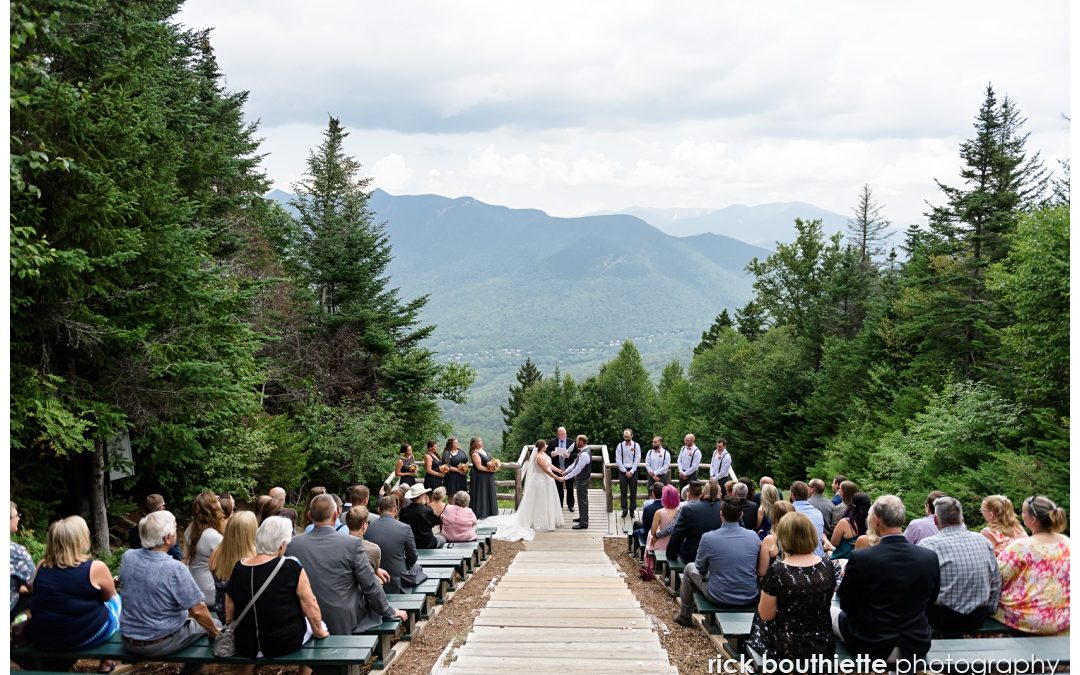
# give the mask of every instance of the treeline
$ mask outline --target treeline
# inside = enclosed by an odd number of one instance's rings
[[[504,412],[509,449],[548,437],[558,423],[599,443],[615,444],[623,427],[632,427],[645,448],[652,434],[661,434],[676,453],[686,432],[695,433],[707,457],[717,436],[726,436],[739,475],[774,475],[781,482],[843,473],[871,493],[897,493],[916,514],[929,489],[942,489],[966,503],[970,522],[979,522],[978,500],[989,494],[1005,494],[1017,501],[1037,492],[1068,504],[1069,448],[1069,239],[1068,162],[1062,163],[1063,177],[1053,181],[1038,155],[1026,153],[1022,119],[1014,102],[988,88],[974,124],[974,136],[961,144],[962,169],[959,184],[938,183],[941,193],[928,214],[928,226],[908,228],[900,253],[885,249],[886,222],[869,186],[861,191],[847,237],[825,237],[818,221],[796,221],[797,238],[746,269],[755,276],[754,297],[731,318],[725,309],[703,335],[686,372],[677,361],[667,366],[654,387],[635,347],[628,341],[617,358],[580,383],[558,373],[545,378],[530,361],[523,365]]]
[[[82,513],[92,524],[97,549],[107,548],[109,518],[151,492],[161,492],[182,514],[189,499],[206,488],[247,497],[256,486],[280,485],[298,492],[304,479],[338,487],[361,481],[375,486],[393,466],[398,443],[446,432],[438,399],[460,401],[473,376],[468,368],[438,365],[420,342],[433,330],[417,319],[427,299],[401,300],[385,274],[391,253],[387,237],[367,207],[368,182],[359,178],[360,165],[341,150],[345,131],[333,117],[296,190],[297,220],[263,198],[270,184],[261,170],[256,126],[242,118],[246,93],[228,91],[211,49],[209,32],[182,28],[172,21],[180,2],[110,3],[100,0],[17,1],[11,4],[11,481],[13,498],[38,526],[57,514]],[[135,471],[128,479],[109,481],[109,469]],[[131,460],[120,453],[130,440]]]

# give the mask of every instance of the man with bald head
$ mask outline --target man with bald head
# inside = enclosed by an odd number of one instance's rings
[[[696,439],[694,434],[687,434],[684,438],[684,445],[680,450],[677,461],[679,476],[679,485],[680,489],[688,485],[697,478],[702,458],[702,454],[700,450],[696,445]]]
[[[554,467],[564,471],[573,464],[577,457],[576,443],[568,438],[566,427],[560,426],[557,430],[557,436],[548,442],[548,451]],[[557,490],[561,504],[565,504],[570,512],[574,512],[575,500],[575,492],[572,487],[568,488],[561,481],[556,481]]]
[[[286,502],[287,494],[284,488],[278,487],[274,487],[269,491],[268,495],[275,500],[279,501],[283,504]]]
[[[762,476],[758,482],[758,491],[749,498],[760,506],[761,500],[761,489],[764,485],[769,484],[777,488],[780,500],[784,500],[784,495],[783,490],[776,486],[774,480],[768,476]]]

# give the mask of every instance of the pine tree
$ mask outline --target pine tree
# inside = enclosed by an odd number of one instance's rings
[[[726,308],[720,314],[716,316],[710,328],[702,333],[701,340],[698,345],[694,347],[694,354],[698,354],[712,346],[716,341],[722,330],[727,329],[732,329],[734,324]]]
[[[508,448],[508,444],[515,419],[522,409],[525,393],[529,388],[543,379],[542,373],[531,360],[531,357],[527,357],[526,361],[520,366],[516,376],[517,385],[511,385],[509,389],[509,398],[506,406],[500,407],[504,422],[504,429],[502,433],[502,440],[504,451]]]
[[[763,309],[760,304],[751,299],[741,308],[736,310],[737,331],[749,340],[753,340],[761,336],[765,332],[767,318]]]
[[[864,184],[860,192],[857,203],[853,210],[854,219],[848,221],[848,240],[859,251],[861,264],[865,267],[873,265],[874,258],[884,253],[884,242],[887,237],[887,231],[890,223],[881,216],[883,207],[875,201],[869,184]]]

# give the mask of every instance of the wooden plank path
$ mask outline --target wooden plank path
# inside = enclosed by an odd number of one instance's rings
[[[520,668],[535,672],[604,675],[677,675],[677,669],[670,664],[651,621],[631,592],[617,569],[604,553],[603,538],[610,524],[600,489],[590,491],[590,530],[571,530],[573,514],[565,513],[566,525],[556,532],[539,534],[513,560],[505,575],[497,582],[484,609],[480,611],[464,644],[453,652],[453,661],[444,672],[454,675],[502,675]]]

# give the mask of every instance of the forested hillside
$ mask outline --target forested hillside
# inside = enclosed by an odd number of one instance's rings
[[[869,186],[860,194],[849,234],[826,237],[819,222],[796,220],[797,238],[746,268],[754,275],[754,299],[731,317],[724,312],[704,336],[687,371],[673,361],[654,387],[634,345],[627,343],[618,357],[581,381],[554,373],[521,377],[509,403],[509,444],[515,446],[548,436],[559,423],[600,443],[615,444],[622,426],[632,426],[641,440],[659,432],[676,452],[685,433],[694,432],[707,452],[717,436],[726,436],[739,475],[776,477],[781,485],[797,479],[843,473],[873,494],[896,493],[917,513],[928,490],[941,489],[971,505],[987,494],[1046,494],[1061,504],[1068,504],[1069,446],[1069,238],[1068,163],[1054,180],[1039,156],[1025,150],[1026,134],[1017,104],[988,87],[970,138],[959,147],[963,166],[959,179],[939,179],[940,194],[930,196],[929,226],[908,229],[901,257],[882,256],[884,216]]]

